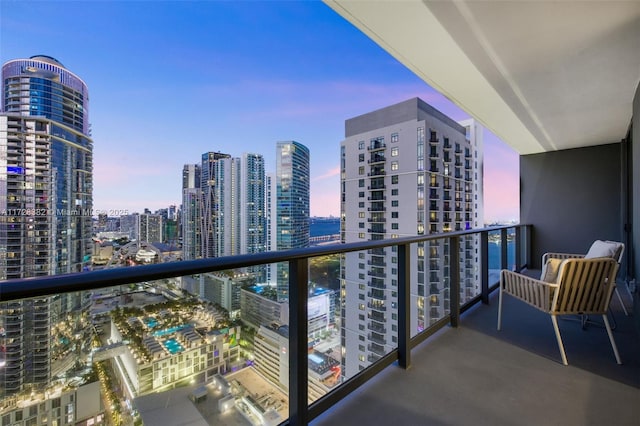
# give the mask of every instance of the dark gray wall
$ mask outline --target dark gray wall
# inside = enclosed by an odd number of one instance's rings
[[[541,257],[545,252],[586,253],[594,240],[603,239],[622,241],[621,200],[621,181],[620,170],[621,144],[617,143],[597,146],[520,156],[520,223],[533,224],[531,267],[540,269]]]
[[[634,302],[633,311],[637,330],[640,331],[640,292],[638,288],[640,284],[640,83],[636,89],[633,105],[632,130],[632,156],[633,160],[632,181],[632,201],[633,205],[632,214],[633,252],[633,259],[635,267],[636,291],[634,295]]]

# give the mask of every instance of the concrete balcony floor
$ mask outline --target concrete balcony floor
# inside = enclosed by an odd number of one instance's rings
[[[558,425],[568,426],[575,425],[640,425],[640,339],[633,326],[632,317],[625,317],[615,295],[612,303],[613,313],[617,326],[613,333],[624,365],[617,365],[604,326],[591,323],[583,330],[579,321],[565,320],[558,321],[570,366],[563,366],[549,316],[511,297],[505,297],[503,309],[503,326],[501,332],[496,330],[498,295],[496,290],[491,297],[489,305],[478,305],[463,315],[458,328],[445,328],[412,350],[412,366],[407,371],[394,364],[314,421],[314,426],[335,425]],[[623,292],[623,298],[629,309],[630,297]],[[601,317],[592,319],[601,323]]]

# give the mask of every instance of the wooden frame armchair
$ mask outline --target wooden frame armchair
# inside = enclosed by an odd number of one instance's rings
[[[558,273],[557,280],[551,283],[535,279],[512,271],[502,270],[500,277],[500,284],[497,329],[501,329],[503,297],[504,293],[513,296],[550,315],[555,332],[563,364],[568,365],[567,359],[557,321],[557,316],[564,315],[585,314],[602,315],[603,319],[614,353],[617,363],[622,364],[607,316],[607,312],[615,285],[615,279],[618,268],[618,262],[612,258],[604,258],[582,259],[570,258],[562,261]]]
[[[613,252],[609,252],[611,257],[617,261],[619,265],[621,264],[625,248],[623,243],[612,241],[595,241],[590,251],[593,255],[592,249],[595,250],[595,257],[600,257],[599,254],[606,254],[600,250],[602,250],[602,245],[607,245],[612,248]],[[589,253],[585,254],[552,253],[545,253],[542,258],[542,265],[546,265],[550,259],[566,260],[572,258],[582,258],[589,257]],[[625,316],[629,316],[629,314],[616,284],[615,289],[616,295],[621,306]],[[605,258],[610,256],[601,256]],[[598,247],[599,242],[600,246]]]

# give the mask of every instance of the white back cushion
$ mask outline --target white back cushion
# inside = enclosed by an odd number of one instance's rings
[[[585,255],[585,259],[594,258],[600,258],[604,257],[613,258],[617,260],[618,251],[620,244],[615,242],[610,242],[606,241],[596,240],[592,245],[589,250],[587,254]]]

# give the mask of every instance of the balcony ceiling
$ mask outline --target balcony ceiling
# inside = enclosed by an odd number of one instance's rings
[[[526,154],[618,142],[625,137],[631,120],[633,96],[640,80],[640,1],[492,1],[369,1],[325,0],[326,4],[359,29],[426,82],[487,127],[520,154]]]

